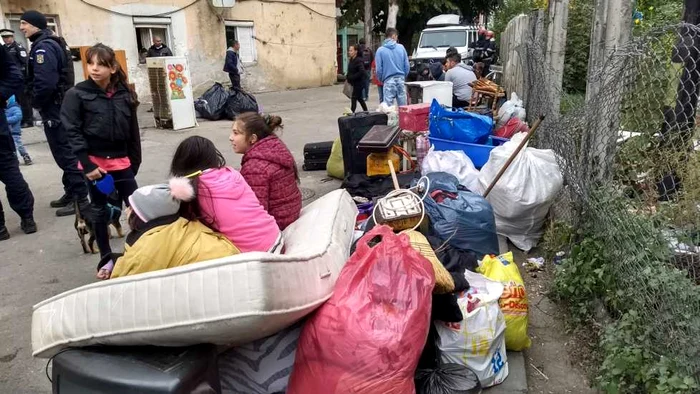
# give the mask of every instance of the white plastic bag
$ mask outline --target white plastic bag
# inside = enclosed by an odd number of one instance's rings
[[[398,107],[394,105],[392,106],[387,105],[385,102],[382,102],[377,109],[377,111],[386,114],[388,118],[387,123],[388,126],[397,126],[399,121]]]
[[[563,177],[557,162],[556,154],[551,150],[547,150],[525,147],[514,160],[490,193],[487,198],[493,207],[498,233],[507,237],[517,248],[527,251],[536,246],[541,236],[545,219],[552,204],[563,186]],[[526,135],[525,133],[518,133],[508,142],[492,150],[488,161],[480,171],[480,184],[485,189],[493,180],[502,167]]]
[[[498,120],[495,127],[496,130],[503,126],[514,116],[516,116],[516,113],[520,113],[521,108],[523,113],[524,113],[523,102],[517,95],[515,92],[513,92],[510,99],[505,102],[499,109],[498,114]],[[524,120],[524,115],[523,116],[522,120]]]
[[[465,276],[470,285],[470,290],[458,298],[458,303],[464,317],[463,321],[459,323],[434,322],[440,339],[438,345],[443,363],[455,363],[464,365],[475,372],[484,388],[499,384],[505,380],[508,375],[508,368],[505,344],[505,320],[498,303],[504,288],[503,284],[490,280],[482,275],[466,270]]]
[[[471,191],[475,192],[479,192],[479,172],[475,167],[470,158],[462,151],[436,151],[431,147],[422,162],[421,167],[422,175],[426,175],[430,173],[443,172],[453,175],[459,180],[460,184],[466,187]]]

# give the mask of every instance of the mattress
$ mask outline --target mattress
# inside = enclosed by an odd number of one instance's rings
[[[137,345],[182,346],[204,343],[223,345],[239,345],[269,336],[289,326],[314,310],[330,297],[336,280],[349,255],[357,212],[354,202],[346,191],[337,189],[304,208],[299,219],[284,231],[285,255],[254,252],[91,284],[57,295],[34,306],[32,320],[32,354],[37,357],[50,357],[65,348],[93,345]]]

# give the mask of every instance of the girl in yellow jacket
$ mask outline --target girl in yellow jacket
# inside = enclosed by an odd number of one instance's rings
[[[113,267],[102,266],[100,272],[107,271],[112,267],[111,279],[124,276],[159,270],[215,259],[240,253],[238,249],[224,236],[215,232],[200,222],[188,220],[179,216],[180,202],[193,200],[195,194],[190,182],[183,178],[174,178],[167,184],[152,185],[139,188],[129,197],[130,207],[127,218],[132,231],[127,236],[124,254],[116,260]]]

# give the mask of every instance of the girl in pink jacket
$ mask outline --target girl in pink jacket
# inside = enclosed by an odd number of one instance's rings
[[[237,170],[227,166],[222,155],[215,147],[212,141],[200,136],[191,136],[182,141],[175,152],[171,166],[171,175],[178,177],[188,177],[196,190],[197,197],[193,202],[182,204],[181,215],[186,218],[200,220],[216,231],[226,236],[242,253],[255,251],[281,253],[283,242],[281,234],[274,218],[267,213],[250,187]]]

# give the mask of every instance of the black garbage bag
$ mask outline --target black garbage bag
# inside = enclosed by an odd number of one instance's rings
[[[452,363],[439,364],[435,369],[418,369],[415,376],[416,394],[479,394],[483,391],[478,378],[474,372],[465,366]]]
[[[229,94],[227,90],[219,83],[216,83],[211,87],[199,98],[194,102],[195,109],[199,115],[199,117],[211,120],[221,120],[225,114],[225,109]]]
[[[225,115],[228,120],[233,120],[240,114],[246,112],[258,112],[258,105],[254,96],[241,90],[234,89],[229,91],[227,100],[225,104]]]

